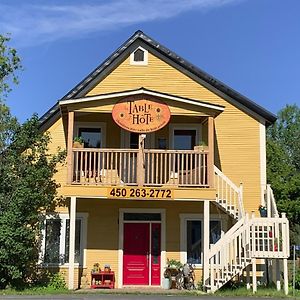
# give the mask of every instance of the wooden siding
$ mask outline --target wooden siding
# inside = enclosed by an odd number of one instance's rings
[[[88,213],[88,219],[86,261],[87,277],[90,282],[90,273],[94,263],[99,262],[102,269],[105,264],[110,264],[112,269],[116,272],[116,285],[118,280],[118,257],[119,235],[119,226],[118,221],[120,208],[161,209],[166,209],[166,258],[180,260],[180,214],[188,214],[203,213],[203,203],[199,202],[189,202],[171,203],[167,201],[131,201],[117,200],[79,199],[77,203],[77,212],[83,212]],[[220,218],[224,217],[223,212],[217,209],[215,205],[211,205],[211,214],[218,214]],[[201,281],[201,270],[198,269],[196,273],[197,277],[196,282]]]
[[[86,95],[90,96],[99,94],[115,92],[143,87],[154,90],[179,96],[202,100],[210,103],[225,106],[225,111],[215,118],[216,146],[216,159],[219,163],[218,168],[237,185],[242,181],[244,185],[244,199],[246,211],[257,211],[260,201],[260,160],[259,151],[260,147],[259,132],[259,122],[255,119],[238,108],[209,90],[178,70],[173,67],[149,52],[148,66],[142,66],[130,65],[129,56],[115,69]]]

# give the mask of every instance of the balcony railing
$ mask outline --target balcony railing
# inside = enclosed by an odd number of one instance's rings
[[[95,185],[134,185],[155,186],[176,186],[209,187],[209,178],[208,151],[180,150],[166,150],[146,149],[141,152],[137,149],[109,149],[73,148],[72,155],[72,184]]]

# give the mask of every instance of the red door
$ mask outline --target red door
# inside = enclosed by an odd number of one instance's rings
[[[123,285],[149,285],[149,264],[150,230],[150,223],[124,223],[124,233],[123,256]]]
[[[151,226],[151,285],[159,285],[161,284],[160,275],[160,266],[161,256],[160,258],[161,252],[161,224],[157,223],[152,223]]]

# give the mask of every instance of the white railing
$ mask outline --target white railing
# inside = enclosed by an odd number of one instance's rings
[[[137,149],[117,149],[73,148],[72,169],[71,171],[73,175],[72,184],[99,185],[135,185],[158,186],[166,185],[170,186],[189,187],[201,187],[205,188],[209,187],[209,176],[208,171],[210,167],[208,165],[208,151],[180,150],[167,150],[145,149],[142,152]]]
[[[208,278],[204,278],[204,284],[210,292],[214,292],[235,276],[242,273],[245,267],[250,263],[252,258],[289,258],[289,223],[284,213],[281,218],[257,218],[253,216],[250,220],[247,213],[243,218],[238,221],[217,243],[211,246],[208,257],[209,267]]]
[[[265,194],[265,203],[267,210],[267,216],[270,217],[277,217],[279,216],[275,199],[273,191],[270,184],[268,184],[266,185]]]
[[[228,212],[234,216],[234,218],[240,219],[244,216],[243,193],[243,186],[238,187],[227,177],[214,165],[215,178],[216,198],[217,203],[221,206]]]

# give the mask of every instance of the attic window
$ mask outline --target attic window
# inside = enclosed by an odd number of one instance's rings
[[[130,56],[130,64],[135,65],[147,65],[148,63],[148,51],[140,47],[139,47],[133,51]]]

